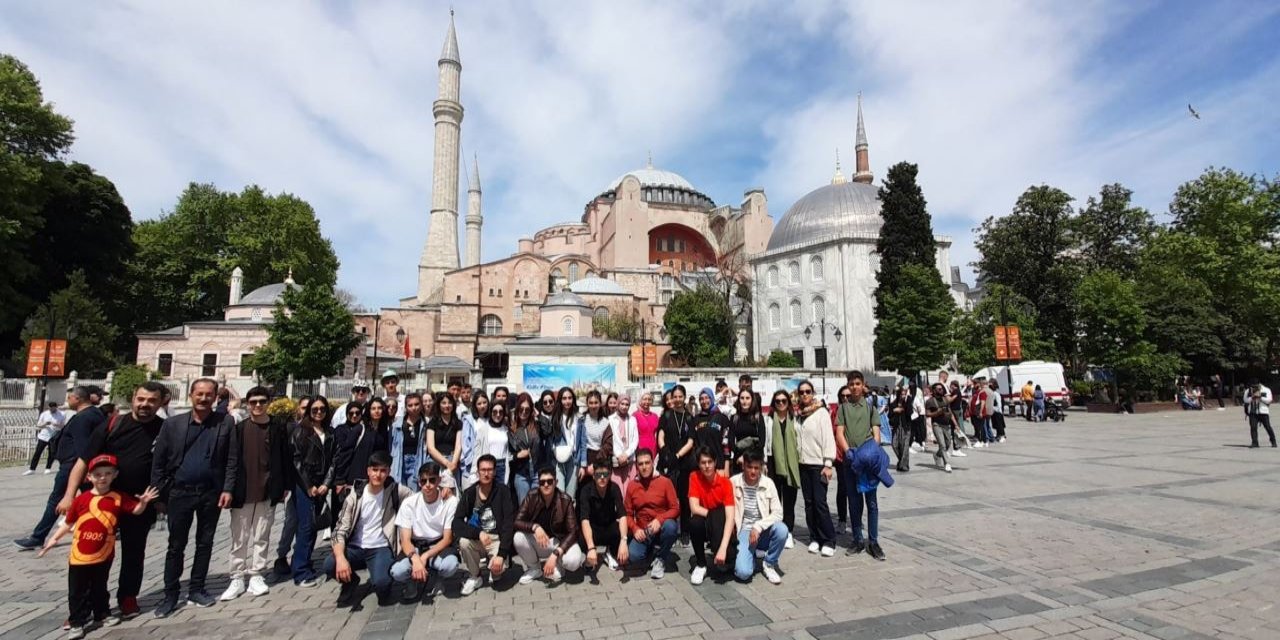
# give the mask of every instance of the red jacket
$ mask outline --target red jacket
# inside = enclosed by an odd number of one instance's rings
[[[676,519],[679,515],[680,509],[673,483],[666,477],[656,473],[647,480],[638,477],[629,484],[624,501],[625,510],[629,520],[630,531],[633,535],[656,519],[663,521]]]

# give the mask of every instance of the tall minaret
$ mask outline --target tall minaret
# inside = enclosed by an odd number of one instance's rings
[[[481,230],[483,222],[482,215],[482,194],[478,166],[478,158],[473,156],[473,160],[470,177],[468,183],[468,211],[465,219],[466,231],[466,243],[465,266],[473,266],[481,263]]]
[[[861,95],[859,91],[857,102],[857,126],[855,152],[856,156],[856,169],[852,178],[852,182],[870,184],[874,179],[869,167],[868,146],[863,117]]]
[[[417,300],[421,303],[440,302],[445,271],[459,268],[457,229],[460,133],[460,124],[463,118],[463,108],[460,102],[460,82],[461,66],[452,9],[449,28],[438,65],[439,70],[438,99],[432,104],[435,119],[432,200],[428,232],[419,267]]]

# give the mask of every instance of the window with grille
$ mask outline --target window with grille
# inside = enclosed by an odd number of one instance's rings
[[[776,266],[770,266],[767,272],[767,286],[774,287],[778,286],[779,270]]]
[[[481,334],[490,336],[495,335],[499,335],[502,331],[502,321],[497,315],[491,314],[486,314],[481,321]]]
[[[789,272],[789,283],[793,285],[800,284],[800,267],[798,262],[792,262],[788,264]]]
[[[818,321],[825,318],[825,300],[821,297],[814,297],[812,304],[814,321]]]
[[[790,321],[792,327],[800,327],[803,323],[801,303],[797,300],[793,300],[790,304]]]
[[[570,317],[565,317],[562,322],[563,335],[574,335],[574,320]]]
[[[820,256],[816,256],[811,259],[811,278],[815,281],[821,281],[824,277],[824,267],[822,258]]]
[[[579,269],[579,265],[575,262],[569,264],[569,282],[572,283],[578,280]]]
[[[771,329],[780,329],[780,309],[779,305],[775,303],[770,305],[768,312],[769,325]]]

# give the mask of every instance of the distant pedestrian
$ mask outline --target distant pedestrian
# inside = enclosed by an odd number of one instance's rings
[[[1250,381],[1249,389],[1246,395],[1246,411],[1249,420],[1251,441],[1250,448],[1259,448],[1257,427],[1260,425],[1266,430],[1273,448],[1277,447],[1277,439],[1270,423],[1269,408],[1273,397],[1270,389],[1255,379]]]
[[[46,409],[39,416],[37,422],[37,443],[29,464],[29,468],[22,475],[30,475],[34,473],[38,462],[42,454],[47,450],[47,456],[44,473],[49,475],[55,456],[55,440],[65,423],[66,417],[59,411],[57,402],[49,402]]]

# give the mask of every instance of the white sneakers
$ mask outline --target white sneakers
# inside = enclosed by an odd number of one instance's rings
[[[44,470],[44,474],[48,475],[53,473],[53,471],[51,468],[47,468]]]
[[[29,470],[25,470],[22,474],[24,476],[28,476],[34,474],[34,470],[28,469]]]
[[[243,579],[238,577],[231,580],[227,588],[218,599],[225,602],[234,600],[246,592],[246,586]]]
[[[922,449],[918,443],[912,443],[910,446],[911,451],[916,452],[918,452],[922,450]]]
[[[461,595],[468,596],[474,593],[483,583],[483,577],[468,577],[464,582],[461,591]],[[520,582],[524,582],[523,575]]]
[[[811,542],[808,546],[808,552],[814,554],[819,553],[820,549],[820,545],[816,542]]]
[[[781,584],[782,579],[774,566],[767,563],[762,563],[762,573],[769,582],[774,585]]]
[[[999,443],[1003,443],[1007,441],[1007,439],[1005,436],[1001,436],[997,439]]]
[[[690,578],[691,585],[701,585],[705,578],[708,569],[704,566],[698,566],[693,568]]]
[[[526,570],[519,579],[519,584],[526,585],[531,583],[539,577],[540,577],[542,573],[541,569],[535,567]]]
[[[651,569],[649,574],[652,579],[659,580],[665,576],[665,566],[663,560],[660,558],[656,558],[651,565]]]
[[[952,467],[948,462],[944,467],[944,471],[948,473],[952,473]]]
[[[605,556],[605,560],[606,564],[610,570],[616,571],[619,569],[619,565],[617,561],[613,556],[611,552],[607,552]]]
[[[789,534],[787,540],[785,544],[785,549],[790,549],[794,547],[794,539],[792,534]]]
[[[821,549],[821,555],[824,557],[833,557],[835,552],[834,548],[830,546],[823,546]]]
[[[967,457],[967,454],[962,451],[958,449],[952,452],[951,455],[958,457]]]
[[[251,595],[256,597],[265,595],[269,592],[269,588],[264,579],[260,576],[255,575],[250,578],[248,585],[247,592]]]

